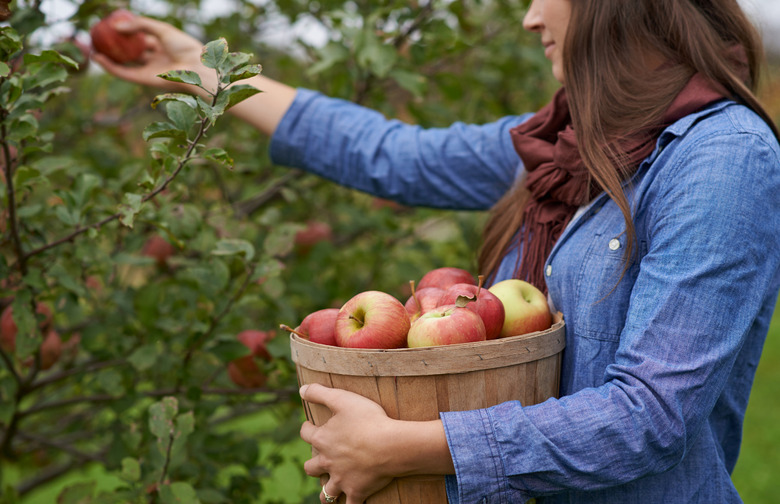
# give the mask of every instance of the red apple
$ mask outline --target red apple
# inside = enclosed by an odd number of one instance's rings
[[[295,332],[305,337],[310,341],[316,343],[336,346],[336,321],[339,311],[337,308],[327,308],[313,312],[306,316],[298,327]]]
[[[468,309],[461,302],[457,304],[440,306],[424,314],[413,323],[408,333],[407,343],[409,348],[414,348],[473,342],[486,340],[486,330],[481,318],[477,313]]]
[[[382,349],[399,348],[405,346],[407,334],[410,326],[410,318],[403,304],[392,295],[379,291],[366,291],[358,294],[346,302],[339,311],[336,323],[336,339],[339,346],[350,348],[365,348]]]
[[[276,334],[272,331],[246,330],[237,335],[237,339],[249,349],[251,354],[240,357],[231,361],[228,365],[228,374],[231,380],[237,385],[242,388],[258,388],[264,386],[266,382],[266,377],[263,371],[258,365],[255,358],[260,358],[270,361],[272,358],[266,347],[266,343]]]
[[[9,353],[13,354],[16,349],[16,339],[18,328],[13,318],[13,307],[10,305],[5,308],[0,316],[0,348]],[[52,323],[52,313],[48,305],[39,302],[36,306],[36,313],[43,318],[39,322],[39,326],[42,330],[46,331]]]
[[[40,370],[47,370],[54,366],[62,354],[63,346],[61,339],[58,333],[53,330],[48,330],[40,347]],[[25,360],[24,365],[31,366],[33,361],[32,358]]]
[[[332,229],[328,223],[317,221],[309,221],[306,227],[296,233],[295,240],[296,245],[307,251],[319,242],[332,240]]]
[[[116,63],[124,64],[139,61],[146,48],[145,36],[142,32],[126,33],[120,32],[114,27],[117,23],[134,19],[135,15],[125,9],[119,9],[114,11],[97,23],[91,28],[90,33],[94,50],[105,55]]]
[[[417,288],[422,289],[428,287],[438,287],[446,290],[453,285],[460,283],[468,283],[476,285],[475,279],[473,275],[464,269],[452,267],[442,267],[430,271],[425,274],[420,281]]]
[[[439,305],[439,300],[446,291],[437,287],[427,287],[422,289],[414,290],[412,295],[408,299],[404,305],[412,321],[416,320],[418,317]]]
[[[440,305],[447,305],[454,304],[459,296],[475,299],[474,301],[467,304],[466,308],[478,314],[484,323],[486,331],[486,339],[491,340],[499,337],[505,320],[505,310],[502,301],[487,289],[470,284],[460,284],[452,285],[441,297],[438,303]]]
[[[153,235],[148,238],[143,247],[142,252],[143,255],[154,258],[156,260],[158,267],[165,267],[170,256],[171,256],[176,252],[176,248],[162,237],[159,235]]]
[[[496,283],[488,290],[502,301],[505,311],[505,318],[500,337],[514,336],[547,329],[551,327],[552,319],[546,297],[538,288],[527,282],[517,279],[509,279]]]

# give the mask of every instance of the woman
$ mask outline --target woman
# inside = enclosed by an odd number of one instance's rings
[[[522,502],[536,496],[539,502],[624,503],[630,502],[707,503],[741,502],[730,478],[739,451],[743,414],[780,285],[780,156],[777,130],[754,97],[760,51],[757,37],[735,0],[532,0],[523,27],[539,34],[554,75],[564,85],[550,104],[533,116],[508,117],[484,126],[457,124],[442,130],[425,130],[386,120],[372,111],[258,77],[254,83],[264,91],[234,112],[272,137],[272,158],[279,163],[303,167],[341,183],[410,204],[492,209],[479,264],[494,282],[511,277],[527,278],[548,291],[550,300],[566,317],[567,345],[563,361],[561,398],[526,407],[514,401],[483,410],[447,413],[431,423],[390,420],[377,404],[351,393],[315,385],[301,387],[303,399],[327,405],[335,414],[324,426],[302,425],[301,436],[320,452],[304,465],[310,476],[330,475],[319,499],[328,503],[343,495],[348,504],[358,504],[399,475],[446,474],[450,502]],[[143,18],[127,29],[144,29],[156,38],[155,54],[146,67],[130,70],[99,59],[112,74],[146,84],[161,85],[152,75],[173,68],[198,69],[199,43],[166,25]]]

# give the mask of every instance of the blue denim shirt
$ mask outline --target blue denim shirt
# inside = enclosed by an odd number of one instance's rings
[[[637,237],[637,249],[622,280],[625,227],[622,213],[605,194],[595,198],[564,232],[547,261],[545,270],[551,301],[567,320],[560,397],[530,407],[511,401],[488,409],[441,414],[456,471],[446,482],[451,503],[517,503],[536,496],[539,503],[728,503],[741,501],[729,477],[737,459],[749,393],[780,286],[780,147],[767,126],[749,108],[724,100],[676,122],[663,132],[656,148],[625,187],[632,205]],[[378,113],[302,89],[272,138],[271,153],[274,162],[306,169],[344,185],[407,204],[464,209],[487,209],[510,188],[522,170],[507,131],[528,116],[513,116],[485,125],[456,124],[448,128],[426,130],[384,118]],[[515,257],[505,257],[495,281],[511,277]]]

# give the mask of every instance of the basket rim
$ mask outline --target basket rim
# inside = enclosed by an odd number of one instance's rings
[[[357,376],[421,376],[443,374],[454,374],[513,366],[543,359],[560,353],[565,348],[565,326],[562,313],[553,313],[553,325],[547,330],[480,342],[417,348],[377,349],[363,349],[345,348],[313,343],[295,334],[290,334],[291,355],[296,366],[326,373]]]

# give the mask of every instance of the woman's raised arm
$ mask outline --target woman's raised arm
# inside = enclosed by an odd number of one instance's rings
[[[115,63],[104,55],[97,53],[92,58],[111,74],[128,81],[169,91],[205,94],[202,90],[190,85],[175,83],[159,78],[159,74],[174,70],[190,70],[198,73],[205,87],[216,88],[216,76],[213,70],[206,67],[199,61],[203,46],[202,42],[167,23],[142,16],[135,16],[132,20],[118,23],[114,26],[118,31],[130,33],[140,31],[146,34],[147,49],[140,64],[136,66],[128,66]],[[271,136],[295,97],[296,89],[263,76],[257,76],[241,82],[255,86],[262,91],[232,108],[230,112],[266,134]]]

